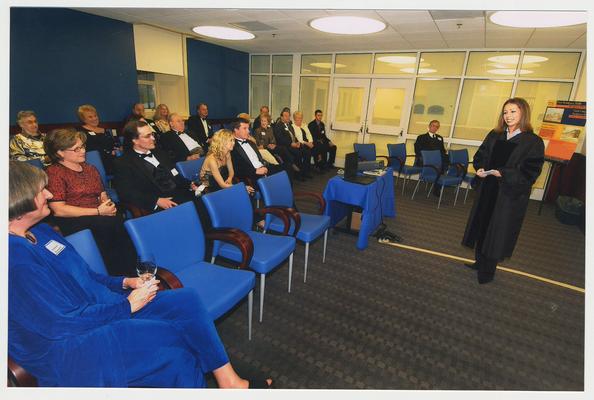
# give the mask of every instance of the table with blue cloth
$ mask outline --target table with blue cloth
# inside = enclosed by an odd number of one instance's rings
[[[367,185],[348,182],[343,180],[341,176],[335,176],[329,180],[323,194],[326,201],[326,206],[324,214],[330,216],[333,227],[352,212],[353,206],[359,206],[362,210],[361,224],[358,236],[357,248],[363,251],[368,245],[368,238],[382,221],[382,217],[392,217],[396,216],[393,177],[393,168],[388,168],[384,175],[378,177],[376,181]]]

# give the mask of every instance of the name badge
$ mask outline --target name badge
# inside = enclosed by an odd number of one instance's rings
[[[321,130],[321,134],[325,134],[325,130]]]
[[[172,168],[170,172],[171,172],[173,176],[176,176],[180,173],[174,168]]]
[[[285,130],[288,131],[289,131],[288,127],[285,127]]]
[[[262,136],[265,136],[266,134],[265,130],[264,132],[263,130],[261,133]]]
[[[65,245],[62,244],[54,240],[51,240],[45,244],[45,248],[47,249],[55,255],[59,255],[65,248]]]
[[[437,137],[438,140],[444,140],[440,137]]]

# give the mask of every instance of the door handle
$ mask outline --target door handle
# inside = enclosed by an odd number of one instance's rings
[[[365,132],[367,134],[369,134],[369,130],[368,127],[366,127]]]
[[[363,131],[363,125],[361,125],[359,132],[362,133]]]
[[[333,130],[333,124],[331,121],[330,125],[330,129]]]

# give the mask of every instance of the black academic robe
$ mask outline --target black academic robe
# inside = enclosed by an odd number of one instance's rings
[[[509,141],[517,143],[504,166],[497,168],[501,172],[502,178],[489,177],[484,179],[497,179],[498,188],[492,213],[485,231],[481,253],[490,258],[500,260],[511,256],[518,238],[529,201],[532,186],[540,174],[544,161],[544,144],[541,138],[532,132],[522,132]],[[489,202],[489,195],[494,192],[488,189],[488,185],[484,184],[483,179],[477,177],[478,182],[477,193],[472,209],[469,216],[462,243],[466,246],[473,248],[478,240],[480,233],[480,225],[484,218],[481,214],[481,202]],[[506,132],[500,133],[491,130],[473,157],[473,165],[476,170],[482,168],[486,170],[490,169],[495,143],[499,140],[505,140]]]

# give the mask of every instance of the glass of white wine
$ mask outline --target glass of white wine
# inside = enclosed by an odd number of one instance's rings
[[[152,254],[146,254],[143,256],[139,256],[137,260],[136,271],[137,269],[137,274],[145,284],[154,278],[156,274],[157,270],[157,265]]]

